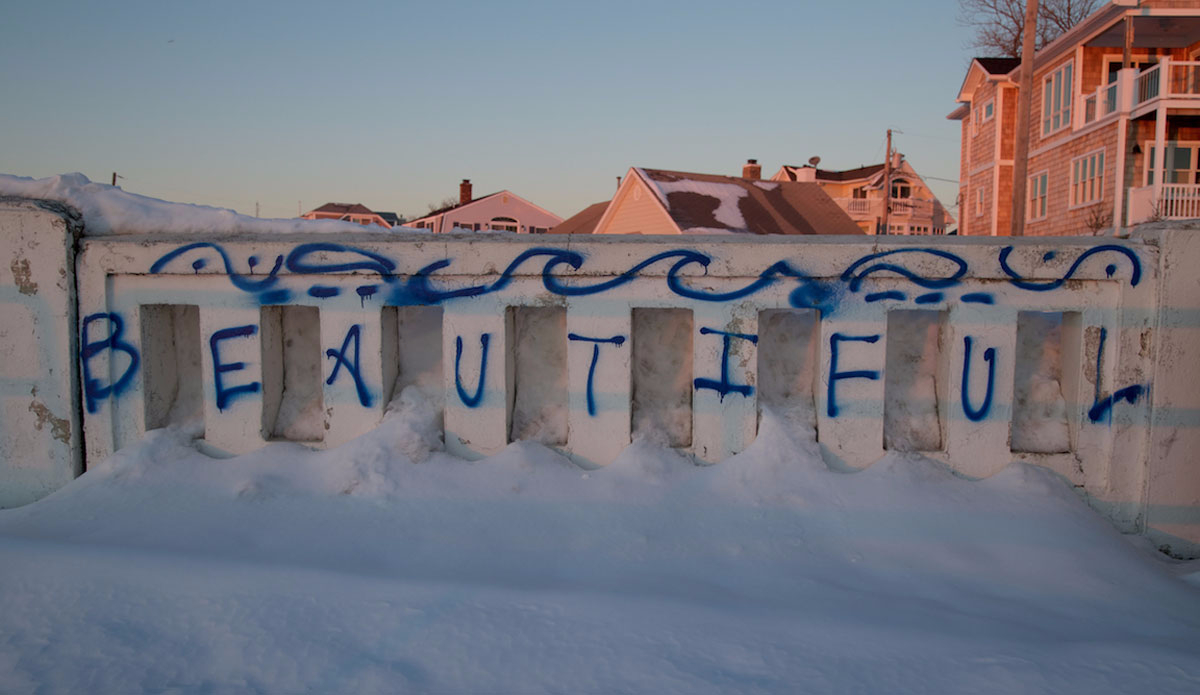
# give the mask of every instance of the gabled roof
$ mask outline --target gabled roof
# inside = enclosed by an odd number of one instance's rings
[[[398,226],[402,223],[399,217],[395,212],[376,211],[376,214],[383,218],[385,222],[393,226]]]
[[[1016,58],[992,57],[977,57],[973,58],[959,90],[957,102],[966,102],[979,84],[986,80],[999,81],[1008,80],[1011,72],[1020,66],[1020,60]]]
[[[508,190],[502,190],[488,195],[475,198],[465,203],[459,203],[441,208],[430,212],[420,217],[409,220],[406,224],[422,221],[440,216],[456,210],[462,209],[500,195],[505,195],[509,196],[513,199],[538,210],[553,218],[560,219],[557,215],[515,194]]]
[[[779,182],[664,170],[636,168],[630,171],[655,193],[667,214],[682,233],[821,234],[863,234],[861,230],[841,208],[815,183]]]
[[[344,215],[349,214],[378,214],[361,204],[332,203],[332,202],[323,205],[309,212],[309,214],[316,213],[324,213]]]
[[[490,198],[506,191],[499,191],[493,193],[478,197],[464,203],[458,203],[435,210],[429,212],[418,219],[424,219],[437,216]]]
[[[1021,61],[1017,58],[1005,57],[977,57],[973,60],[986,72],[993,75],[1006,75],[1019,66]]]
[[[815,176],[818,181],[830,181],[843,182],[870,178],[884,170],[884,163],[874,165],[864,166],[854,169],[838,171],[834,170],[815,169]],[[812,168],[808,165],[799,166],[789,165],[783,165],[783,169],[790,181],[796,181],[798,177],[796,172],[805,168]]]
[[[550,234],[588,234],[592,233],[612,200],[592,204],[549,230]]]

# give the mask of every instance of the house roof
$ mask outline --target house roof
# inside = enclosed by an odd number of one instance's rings
[[[313,210],[308,213],[326,213],[343,215],[350,214],[378,214],[361,204],[357,203],[353,204],[339,203],[330,202],[323,205]]]
[[[1017,58],[1003,57],[976,57],[973,61],[978,63],[983,70],[990,74],[997,75],[1006,75],[1019,66],[1021,61]]]
[[[383,218],[388,223],[393,226],[398,226],[402,223],[396,212],[392,212],[376,211],[376,214]]]
[[[821,234],[863,234],[862,230],[849,217],[815,182],[780,182],[654,169],[634,169],[639,178],[654,191],[668,215],[682,233]]]
[[[837,171],[833,170],[815,169],[816,180],[845,182],[873,177],[884,169],[884,163],[874,165],[862,166],[854,169]],[[795,181],[797,177],[795,171],[804,168],[808,165],[800,166],[784,165],[784,169],[790,180]]]
[[[611,200],[593,204],[587,207],[549,230],[550,234],[589,234],[593,232],[611,201]]]
[[[487,199],[500,194],[505,191],[499,191],[493,193],[478,197],[464,203],[458,203],[435,210],[429,212],[425,215],[416,219],[424,219],[437,216]]]

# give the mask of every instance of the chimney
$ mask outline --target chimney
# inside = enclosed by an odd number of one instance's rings
[[[742,178],[760,180],[762,171],[761,165],[758,164],[756,159],[748,159],[746,164],[743,167]]]
[[[460,204],[465,204],[471,202],[472,198],[472,185],[469,179],[463,179],[460,185]]]
[[[815,166],[805,165],[795,170],[796,178],[796,182],[815,182],[817,179],[816,175],[817,171]]]

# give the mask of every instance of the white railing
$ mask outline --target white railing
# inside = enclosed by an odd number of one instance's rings
[[[880,201],[863,198],[841,198],[836,200],[839,204],[847,213],[853,217],[867,217],[877,213],[881,208],[879,204]]]
[[[1140,72],[1135,79],[1134,100],[1134,106],[1140,105],[1160,96],[1160,85],[1161,63]]]
[[[1152,221],[1167,220],[1200,219],[1200,184],[1163,184],[1158,199],[1155,199],[1153,185],[1130,189],[1128,201],[1129,224],[1134,225]]]
[[[1078,127],[1089,125],[1115,113],[1128,111],[1149,105],[1159,99],[1200,99],[1200,61],[1173,61],[1165,57],[1161,62],[1137,73],[1133,76],[1132,90],[1125,90],[1124,73],[1119,73],[1118,79],[1111,84],[1103,85],[1082,97],[1082,108],[1079,113]]]
[[[1174,61],[1164,57],[1162,62],[1139,73],[1136,79],[1134,93],[1134,107],[1141,106],[1159,98],[1183,99],[1192,98],[1200,98],[1200,61]]]
[[[880,198],[873,199],[853,198],[836,198],[835,200],[851,217],[856,219],[882,217],[884,200]],[[891,203],[891,216],[914,217],[922,216],[930,217],[935,213],[935,207],[933,201],[908,198],[892,198]]]
[[[1158,206],[1159,213],[1163,219],[1195,219],[1200,218],[1200,185],[1188,184],[1163,184]]]

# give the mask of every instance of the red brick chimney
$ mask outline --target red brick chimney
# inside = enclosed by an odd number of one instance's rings
[[[743,167],[742,179],[743,178],[756,180],[761,178],[762,169],[761,165],[758,164],[756,159],[748,159],[746,164]]]
[[[471,202],[472,198],[472,185],[469,179],[463,179],[460,185],[460,204],[465,204]]]

